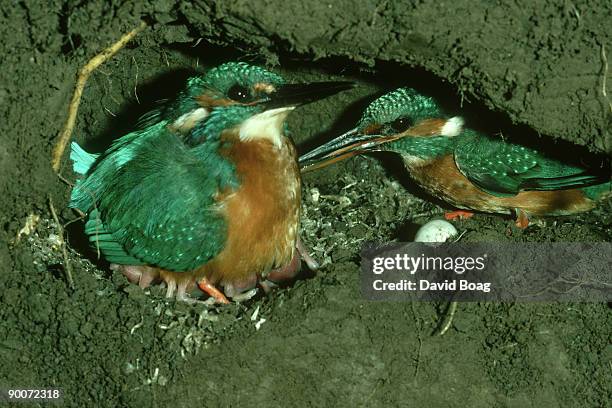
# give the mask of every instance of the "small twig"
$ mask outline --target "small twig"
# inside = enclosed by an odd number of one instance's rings
[[[602,75],[602,95],[607,99],[608,99],[607,94],[607,85],[606,87],[607,79],[608,67],[608,63],[604,45],[602,42],[600,51],[603,64]],[[612,111],[612,103],[610,103],[611,109]]]
[[[419,345],[417,353],[417,356],[415,364],[415,368],[414,372],[413,379],[416,380],[418,374],[420,363],[422,351],[422,347],[423,343],[421,335],[421,326],[419,317],[417,317],[417,314],[414,306],[414,302],[415,301],[411,302],[411,307],[414,319],[419,322],[417,330],[417,338]]]
[[[133,326],[130,331],[130,335],[133,335],[135,330],[136,330],[143,326],[144,322],[143,316],[141,314],[141,319],[139,323]]]
[[[167,54],[162,48],[162,54],[164,57],[165,62],[167,67],[171,67],[170,66],[168,59]]]
[[[95,56],[83,67],[79,73],[75,87],[74,93],[69,106],[67,119],[64,127],[58,136],[58,140],[52,152],[51,164],[54,171],[59,172],[61,160],[66,147],[74,129],[78,109],[82,95],[86,82],[93,71],[97,69],[102,64],[111,58],[141,31],[145,29],[147,25],[145,22],[141,22],[139,26],[121,37],[118,41]]]
[[[74,183],[68,180],[62,175],[58,173],[58,175],[57,173],[59,179],[66,184],[71,187],[74,187]]]
[[[96,221],[96,230],[95,234],[96,240],[95,239],[96,244],[97,256],[99,260],[101,256],[101,255],[99,243],[99,225],[101,221],[98,217],[98,221]],[[85,192],[91,197],[93,205],[95,210],[97,210],[97,200],[95,195],[90,189],[86,189]],[[79,215],[82,219],[86,217],[87,217],[87,213],[86,213],[81,210],[77,208],[73,208]]]
[[[75,218],[65,223],[63,226],[65,228],[70,225],[76,222],[81,221],[87,216],[85,215],[81,212],[77,218]]]
[[[454,316],[457,309],[458,301],[451,301],[448,306],[443,319],[438,329],[435,334],[441,336],[445,334],[451,326],[453,321]]]
[[[453,240],[452,242],[456,243],[457,241],[458,243],[467,232],[467,230],[465,230],[461,232],[458,237]]]
[[[607,102],[610,112],[608,113],[612,113],[612,102],[607,94],[607,83],[608,67],[608,63],[604,43],[603,45],[603,41],[600,46],[600,53],[603,66],[602,69],[602,95]],[[604,134],[604,149],[609,153],[609,148],[608,137],[609,133]],[[604,122],[604,126],[606,126],[606,122]]]
[[[104,110],[108,112],[111,116],[115,117],[118,116],[111,111],[105,106],[104,107],[103,106]]]
[[[136,69],[135,79],[134,88],[134,93],[137,103],[140,104],[140,101],[137,93],[138,77],[139,70],[138,65],[134,57],[132,55],[132,59],[135,65]]]
[[[63,258],[64,262],[64,270],[66,274],[67,281],[71,289],[74,289],[74,283],[72,275],[72,270],[71,265],[69,261],[68,254],[64,237],[64,229],[61,224],[57,215],[51,196],[49,194],[48,199],[49,207],[57,229],[58,229],[58,235]]]
[[[377,5],[373,13],[373,15],[370,23],[370,27],[373,27],[375,23],[377,15],[383,8],[387,6],[387,0],[384,1]]]
[[[579,28],[582,25],[580,12],[574,4],[570,2],[570,6],[572,14],[574,15],[577,20],[578,26]]]

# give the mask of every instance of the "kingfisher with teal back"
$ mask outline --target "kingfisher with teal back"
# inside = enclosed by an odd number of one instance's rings
[[[515,213],[517,226],[524,229],[529,225],[529,215],[540,216],[567,215],[590,210],[596,205],[597,200],[610,195],[611,187],[609,168],[602,172],[559,161],[544,153],[522,145],[478,132],[465,126],[463,118],[445,114],[433,98],[420,94],[411,88],[400,88],[377,99],[368,106],[355,128],[306,154],[299,159],[303,171],[310,171],[356,155],[371,151],[387,151],[399,154],[413,179],[428,192],[462,210],[448,213],[446,219],[472,215],[472,211],[506,214]]]
[[[166,282],[166,296],[188,301],[194,300],[188,295],[196,285],[219,303],[228,303],[227,296],[236,299],[252,296],[258,283],[266,291],[277,282],[294,277],[299,269],[300,252],[311,268],[317,267],[299,241],[301,181],[294,144],[288,136],[285,121],[288,114],[297,106],[329,96],[352,86],[350,82],[331,82],[300,84],[288,84],[279,76],[262,68],[244,63],[226,63],[190,80],[177,98],[145,117],[139,129],[119,138],[102,154],[90,154],[73,141],[70,154],[74,171],[82,176],[72,191],[70,205],[88,215],[85,230],[91,243],[111,264],[111,269],[122,272],[130,281],[144,288],[155,282]]]

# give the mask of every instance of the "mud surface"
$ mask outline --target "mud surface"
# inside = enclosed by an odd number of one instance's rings
[[[73,138],[98,152],[133,126],[137,118],[161,99],[173,96],[188,75],[224,61],[237,59],[267,64],[291,79],[312,80],[350,78],[360,82],[360,88],[306,107],[289,119],[296,142],[304,149],[352,126],[372,97],[401,84],[412,86],[436,96],[450,110],[464,109],[469,122],[506,135],[517,133],[550,148],[550,140],[537,135],[563,138],[602,151],[610,124],[608,101],[602,98],[602,44],[611,49],[610,2],[568,1],[499,5],[484,1],[418,2],[408,6],[392,1],[337,2],[307,6],[301,1],[285,1],[280,8],[268,2],[196,2],[178,5],[168,1],[152,1],[124,6],[110,2],[54,2],[44,3],[14,2],[0,13],[3,65],[0,75],[0,104],[3,112],[0,137],[0,386],[63,388],[65,406],[348,406],[599,407],[611,405],[612,389],[610,379],[612,318],[607,304],[460,304],[451,330],[442,337],[432,336],[446,305],[421,303],[373,303],[362,300],[358,277],[359,250],[364,241],[410,240],[417,226],[442,214],[443,209],[412,185],[395,159],[385,155],[358,158],[305,177],[303,237],[323,266],[319,273],[250,303],[214,309],[165,301],[161,287],[144,292],[111,272],[82,242],[82,223],[65,207],[70,188],[56,177],[49,165],[51,147],[64,121],[77,70],[93,55],[146,18],[153,26],[91,76],[83,97]],[[507,218],[480,215],[456,225],[465,240],[532,241],[609,241],[612,235],[611,202],[604,202],[592,213],[556,219],[518,231]],[[67,286],[59,229],[48,210],[51,199],[68,238],[68,261],[75,279],[74,290]],[[29,218],[38,220],[30,232],[14,240]],[[74,176],[65,164],[62,173],[69,182]]]

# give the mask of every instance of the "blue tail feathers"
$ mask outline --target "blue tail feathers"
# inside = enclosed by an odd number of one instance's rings
[[[71,142],[71,149],[70,158],[73,162],[73,169],[75,173],[83,175],[87,173],[99,156],[99,154],[92,154],[87,152],[82,148],[75,142]]]
[[[96,208],[90,212],[87,223],[85,225],[85,233],[88,235],[91,245],[104,255],[105,259],[112,263],[127,265],[143,265],[144,262],[128,254],[121,244],[117,241],[115,236],[107,230],[100,218],[100,214]]]

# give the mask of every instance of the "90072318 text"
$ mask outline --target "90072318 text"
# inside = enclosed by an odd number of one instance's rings
[[[0,401],[9,401],[13,402],[24,401],[42,401],[46,400],[51,401],[59,401],[62,397],[62,392],[60,389],[52,388],[0,388]]]

